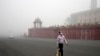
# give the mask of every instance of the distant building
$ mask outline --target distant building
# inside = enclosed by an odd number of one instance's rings
[[[34,28],[41,28],[42,26],[42,21],[37,17],[33,23],[34,23]]]
[[[58,26],[44,27],[40,27],[41,25],[41,20],[38,18],[39,21],[38,22],[36,18],[34,22],[39,24],[39,26],[38,27],[30,28],[28,30],[29,37],[36,38],[56,38],[58,34],[59,31],[62,31],[66,38],[69,39],[75,39],[88,40],[100,40],[100,34],[99,36],[100,32],[100,25],[99,24],[97,25],[81,25],[83,26],[79,25],[77,26],[75,25],[66,27],[64,26]]]
[[[96,9],[97,7],[97,0],[91,0],[91,9]]]
[[[91,9],[89,10],[84,11],[76,13],[71,14],[70,20],[70,22],[71,20],[70,25],[78,25],[78,24],[82,25],[86,24],[84,25],[91,25],[100,24],[100,8],[97,8],[97,0],[91,0]]]
[[[74,17],[71,19],[76,20],[76,23],[74,24],[78,24],[82,25],[86,24],[87,25],[91,25],[100,24],[100,8],[96,8],[98,9],[89,10],[77,13],[72,14],[71,17]]]
[[[46,38],[50,37],[48,38],[57,38],[55,37],[59,34],[56,34],[61,30],[58,30],[58,27],[60,26],[54,26],[46,27],[42,27],[42,21],[38,18],[36,18],[34,22],[34,28],[29,28],[28,31],[29,37],[35,37]]]
[[[58,34],[59,31],[62,31],[66,38],[69,39],[74,39],[89,40],[100,40],[100,8],[96,8],[96,2],[97,4],[96,0],[91,0],[91,5],[92,3],[91,8],[91,10],[83,11],[84,12],[73,13],[70,18],[69,18],[66,20],[70,22],[66,23],[69,25],[67,27],[63,26],[56,26],[46,27],[42,27],[42,21],[38,18],[35,19],[34,24],[34,28],[30,28],[28,29],[29,35],[29,37],[36,38],[34,37],[47,38],[56,38]]]
[[[75,24],[75,20],[73,20],[73,19],[69,17],[65,20],[64,25],[66,26]]]

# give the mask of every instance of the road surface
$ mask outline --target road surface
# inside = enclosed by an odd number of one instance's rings
[[[55,56],[56,54],[56,40],[54,39],[49,39],[35,38],[13,38],[15,39],[9,38],[0,38],[0,56]],[[69,44],[69,46],[64,45],[64,56],[100,56],[100,41],[88,40],[68,40]]]

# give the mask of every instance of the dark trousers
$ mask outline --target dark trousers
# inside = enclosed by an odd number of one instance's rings
[[[63,56],[63,44],[61,43],[59,43],[59,52],[60,54],[58,55]]]

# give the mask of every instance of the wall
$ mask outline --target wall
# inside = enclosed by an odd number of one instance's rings
[[[44,28],[36,29],[32,28],[34,29],[29,29],[29,35],[30,37],[34,37],[47,38],[56,38],[58,34],[59,31],[62,31],[66,38],[69,39],[76,39],[89,40],[100,40],[100,25],[92,26],[94,25],[90,26],[73,26],[68,28],[64,27],[60,27],[50,28]]]

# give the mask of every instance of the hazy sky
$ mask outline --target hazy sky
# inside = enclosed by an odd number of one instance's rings
[[[1,31],[0,35],[17,35],[21,34],[25,32],[27,32],[28,28],[34,27],[33,26],[33,22],[35,19],[35,18],[39,17],[42,21],[43,22],[43,26],[59,25],[63,25],[66,18],[70,16],[71,13],[79,12],[80,11],[89,10],[90,8],[90,1],[92,0],[0,0],[0,33]],[[100,0],[98,0],[98,7],[100,7]]]

